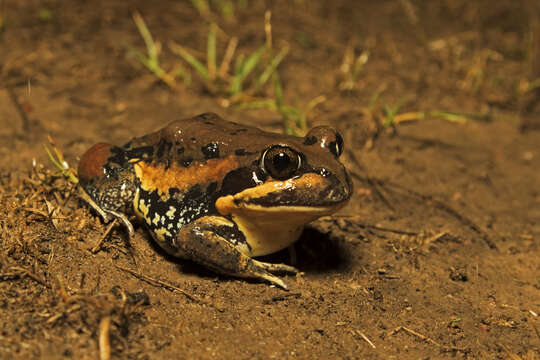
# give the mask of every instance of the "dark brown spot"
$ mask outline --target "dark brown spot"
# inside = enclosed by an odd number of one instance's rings
[[[213,142],[212,142],[201,147],[201,151],[202,151],[206,159],[209,160],[207,159],[219,158],[219,147],[217,143]]]
[[[306,137],[304,141],[304,145],[308,145],[307,146],[315,144],[318,142],[317,138],[314,136],[309,136],[311,137]]]
[[[214,113],[208,112],[210,113],[204,113],[197,116],[199,118],[205,120],[209,120],[219,117]]]

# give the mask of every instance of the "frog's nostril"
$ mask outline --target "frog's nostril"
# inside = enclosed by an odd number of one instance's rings
[[[107,160],[110,155],[110,149],[112,145],[105,143],[98,143],[93,146],[84,153],[79,163],[78,169],[78,173],[79,179],[83,182],[95,177],[99,177],[103,175],[103,166]]]
[[[322,177],[326,177],[330,175],[331,174],[330,171],[325,168],[321,168],[319,171],[319,173]]]

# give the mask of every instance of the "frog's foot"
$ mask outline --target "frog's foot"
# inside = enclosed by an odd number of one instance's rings
[[[175,239],[171,242],[165,242],[158,240],[167,251],[173,255],[190,259],[219,273],[239,277],[263,280],[280,287],[284,289],[288,289],[287,285],[277,276],[271,272],[281,272],[294,273],[298,272],[294,267],[282,264],[273,264],[261,262],[253,259],[243,253],[247,245],[238,229],[231,222],[224,218],[213,216],[208,216],[199,219],[181,228]]]
[[[125,214],[116,211],[103,209],[92,199],[82,187],[79,187],[79,196],[90,205],[91,205],[102,218],[105,223],[107,223],[113,219],[117,219],[120,223],[124,225],[128,231],[130,237],[134,236],[134,230],[133,226]]]
[[[110,210],[109,211],[108,209],[107,214],[111,214],[114,218],[120,221],[120,223],[124,225],[128,231],[130,239],[131,238],[133,237],[135,233],[134,228],[130,221],[128,219],[126,215],[122,213]]]

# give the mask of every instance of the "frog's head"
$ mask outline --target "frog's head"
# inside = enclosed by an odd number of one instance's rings
[[[133,233],[133,228],[131,224],[127,219],[124,213],[134,197],[135,189],[131,164],[126,160],[120,159],[117,153],[118,148],[106,143],[98,143],[87,150],[81,158],[78,168],[78,173],[80,188],[80,196],[94,208],[107,223],[112,218],[116,218],[122,222],[128,229],[130,233]]]
[[[252,166],[252,176],[256,184],[229,195],[218,198],[216,202],[216,208],[222,215],[231,215],[249,240],[253,255],[269,254],[289,245],[297,239],[304,225],[322,216],[329,215],[337,211],[347,203],[352,194],[352,182],[339,158],[343,151],[343,141],[341,135],[333,128],[322,126],[314,128],[303,138],[280,136],[278,142],[266,145]],[[227,188],[227,177],[224,181],[224,187]]]

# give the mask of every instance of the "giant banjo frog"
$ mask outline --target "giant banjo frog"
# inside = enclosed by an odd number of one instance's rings
[[[287,290],[286,284],[274,274],[298,272],[293,266],[259,261],[252,258],[276,252],[289,246],[299,238],[304,225],[320,217],[334,213],[345,205],[351,196],[352,183],[344,167],[338,160],[343,151],[343,139],[337,131],[329,127],[321,126],[311,129],[304,138],[266,132],[257,128],[226,121],[212,113],[205,113],[192,118],[174,121],[158,131],[132,140],[120,147],[104,143],[95,144],[82,156],[78,169],[82,197],[107,221],[116,218],[133,234],[133,227],[127,217],[134,214],[145,224],[158,244],[170,254],[197,262],[219,273],[239,277],[265,280]]]

